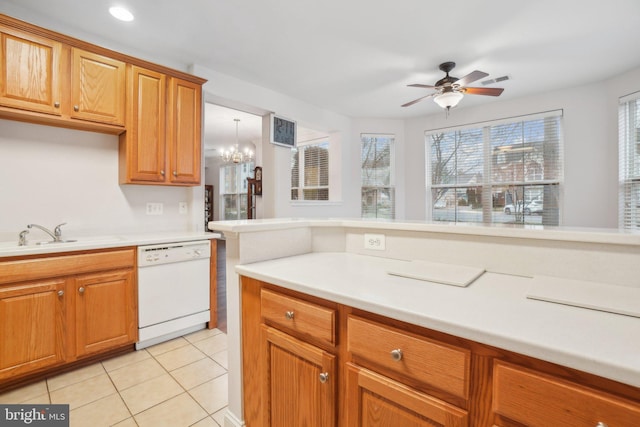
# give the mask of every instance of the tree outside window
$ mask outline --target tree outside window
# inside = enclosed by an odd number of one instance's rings
[[[395,218],[395,194],[394,171],[394,149],[395,135],[363,134],[361,138],[361,213],[363,218],[378,218],[391,219]]]
[[[560,118],[555,115],[538,119],[494,124],[488,123],[480,127],[461,130],[444,131],[427,134],[428,177],[427,186],[430,191],[432,219],[438,221],[460,222],[511,223],[558,225],[560,188],[563,174],[561,156],[562,152]]]

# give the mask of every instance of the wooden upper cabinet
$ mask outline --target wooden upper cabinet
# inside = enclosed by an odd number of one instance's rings
[[[176,78],[170,78],[169,83],[168,147],[170,171],[169,179],[172,183],[181,184],[199,184],[201,172],[201,85]]]
[[[201,85],[135,66],[131,66],[129,73],[130,88],[127,105],[126,133],[120,136],[120,182],[131,184],[161,184],[182,186],[199,185],[201,178]]]
[[[61,69],[62,44],[45,38],[0,26],[1,45],[0,50],[0,105],[30,111],[55,115],[61,115],[62,92]]]
[[[125,110],[126,65],[124,62],[75,48],[72,49],[71,77],[72,105],[70,113],[71,118],[124,126]]]
[[[130,85],[127,119],[127,132],[120,136],[120,183],[165,183],[166,133],[165,123],[166,117],[166,76],[161,73],[135,66],[131,66],[129,79]]]

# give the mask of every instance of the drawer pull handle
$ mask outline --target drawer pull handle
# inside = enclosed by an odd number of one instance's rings
[[[64,290],[59,290],[57,293],[58,296],[61,297],[64,295]]]
[[[294,311],[286,311],[285,315],[286,319],[291,320],[295,319],[294,318]]]
[[[397,362],[402,360],[403,354],[401,349],[395,349],[390,352],[390,353],[393,360]]]
[[[325,383],[328,381],[329,377],[329,373],[327,372],[322,372],[324,373],[320,373],[319,378],[320,382],[324,384]]]

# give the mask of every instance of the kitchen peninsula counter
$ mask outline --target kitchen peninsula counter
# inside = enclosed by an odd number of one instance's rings
[[[235,426],[241,419],[242,409],[239,274],[288,289],[423,327],[573,368],[636,387],[640,387],[640,342],[633,337],[640,336],[640,318],[526,298],[534,277],[550,277],[562,281],[597,282],[611,287],[613,293],[621,286],[639,288],[640,234],[615,230],[581,230],[562,228],[521,228],[335,219],[337,220],[279,220],[212,222],[208,228],[224,233],[227,243],[227,282],[229,318],[230,401],[228,419]],[[388,271],[401,269],[412,260],[476,267],[487,271],[466,288],[389,275]],[[384,241],[381,250],[366,249],[365,239],[380,238]]]

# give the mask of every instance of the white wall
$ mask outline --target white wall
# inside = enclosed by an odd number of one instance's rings
[[[341,182],[339,198],[325,204],[312,204],[290,203],[290,152],[285,148],[274,146],[269,143],[269,137],[263,120],[263,137],[261,149],[257,151],[256,164],[263,167],[263,195],[258,202],[258,212],[262,212],[263,218],[284,217],[332,217],[343,216],[358,217],[360,213],[360,191],[359,184],[355,186],[353,177],[357,175],[359,183],[359,170],[353,171],[353,163],[359,164],[359,151],[357,158],[353,159],[351,135],[351,118],[330,111],[324,110],[299,100],[197,65],[192,68],[191,72],[209,80],[204,86],[205,98],[218,104],[262,115],[274,112],[297,121],[298,125],[307,128],[327,132],[332,140],[340,144],[341,149],[338,154],[337,169],[330,172]]]
[[[0,241],[17,239],[18,233],[30,223],[37,223],[49,228],[63,222],[69,223],[63,229],[65,236],[94,235],[163,231],[201,231],[205,228],[203,222],[194,220],[202,218],[200,211],[194,213],[193,206],[201,205],[200,201],[192,200],[197,189],[185,188],[118,184],[118,136],[44,126],[0,119]],[[146,202],[164,202],[164,214],[160,216],[146,216]],[[186,201],[190,207],[188,215],[178,214],[178,202]],[[43,232],[32,230],[29,237],[35,240],[48,238]]]
[[[443,113],[405,121],[405,140],[406,194],[411,194],[406,203],[406,220],[424,220],[426,203],[424,180],[424,131],[429,130],[558,109],[564,110],[565,178],[562,226],[617,228],[617,143],[617,98],[640,89],[640,68],[604,82],[529,96],[511,100],[497,101],[478,107],[458,108],[452,111],[447,119]]]

